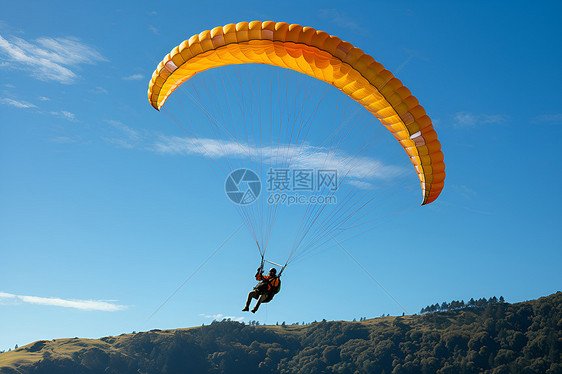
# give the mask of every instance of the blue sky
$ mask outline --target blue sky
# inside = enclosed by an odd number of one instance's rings
[[[496,2],[432,3],[334,2],[220,2],[191,4],[180,2],[76,2],[14,2],[4,5],[0,19],[0,335],[0,350],[38,340],[77,336],[94,338],[126,332],[195,326],[225,317],[269,323],[360,318],[418,312],[422,307],[436,302],[503,295],[511,303],[535,298],[560,291],[562,254],[559,139],[562,134],[559,3]],[[226,23],[253,20],[285,21],[324,30],[363,49],[392,72],[415,94],[432,119],[442,144],[447,168],[446,187],[436,203],[396,215],[375,229],[341,243],[400,304],[402,308],[378,286],[338,246],[301,260],[286,270],[282,293],[255,316],[240,312],[260,258],[247,229],[243,228],[152,317],[148,317],[243,223],[208,164],[197,153],[170,151],[171,141],[186,136],[165,113],[151,108],[145,95],[151,74],[163,56],[189,36]],[[389,166],[408,169],[402,183],[420,198],[414,170],[401,152],[390,153]],[[292,230],[290,214],[277,225],[272,250],[279,257],[291,239],[282,234]],[[408,197],[390,201],[389,212],[415,206]],[[200,112],[192,117],[203,132],[206,124]]]

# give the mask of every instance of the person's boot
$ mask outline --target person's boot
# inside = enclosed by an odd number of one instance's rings
[[[245,306],[242,310],[243,312],[248,311],[249,311],[249,307],[252,299],[252,294],[251,291],[248,295],[247,300]]]
[[[251,310],[252,313],[257,313],[255,312],[259,309],[256,307]]]

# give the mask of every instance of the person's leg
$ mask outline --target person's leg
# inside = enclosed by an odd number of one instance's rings
[[[255,306],[252,310],[252,313],[255,313],[258,309],[261,303],[267,298],[267,294],[262,294],[258,299],[258,300]]]
[[[249,311],[249,308],[252,298],[256,298],[256,300],[259,296],[259,294],[256,290],[249,292],[248,295],[245,307],[244,308],[242,311]]]

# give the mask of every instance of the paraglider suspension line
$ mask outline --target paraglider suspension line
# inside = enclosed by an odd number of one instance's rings
[[[188,276],[180,286],[176,288],[176,289],[156,310],[147,318],[149,319],[153,317],[176,293],[194,276],[196,275],[207,262],[211,260],[226,243],[231,240],[234,236],[245,224],[241,224],[234,232],[218,246],[215,250],[204,262],[200,264],[198,268]]]
[[[368,271],[356,258],[352,256],[350,252],[345,249],[346,248],[328,232],[327,234],[337,245],[341,249],[374,281],[400,308],[407,314],[409,313],[406,310],[398,300],[390,294],[390,292]]]

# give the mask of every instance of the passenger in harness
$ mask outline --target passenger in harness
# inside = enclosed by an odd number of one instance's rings
[[[275,268],[271,268],[269,271],[269,275],[263,275],[263,267],[259,267],[255,276],[255,279],[261,282],[253,288],[255,289],[249,292],[246,304],[242,311],[249,311],[249,307],[252,299],[258,299],[255,307],[251,310],[253,314],[257,311],[261,303],[266,303],[272,300],[275,294],[279,292],[281,284]]]

